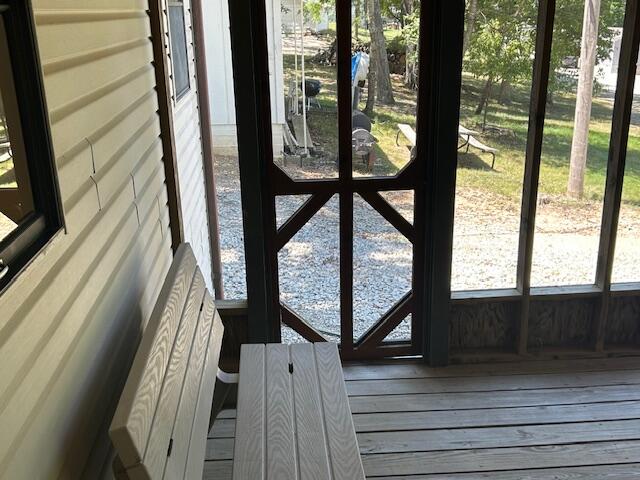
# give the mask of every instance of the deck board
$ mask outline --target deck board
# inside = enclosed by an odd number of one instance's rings
[[[492,364],[430,368],[413,361],[345,365],[344,374],[362,459],[367,478],[398,479],[410,475],[412,480],[459,480],[484,479],[507,480],[539,480],[553,478],[584,480],[619,480],[640,477],[640,360],[633,358],[562,361],[540,361],[517,364]],[[235,410],[226,410],[220,415],[209,435],[204,479],[230,479],[235,427]]]

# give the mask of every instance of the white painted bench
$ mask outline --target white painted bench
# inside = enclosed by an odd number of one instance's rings
[[[178,249],[150,319],[146,327],[110,428],[110,434],[117,456],[114,462],[114,473],[117,479],[202,479],[208,428],[223,332],[221,321],[189,244],[183,244]]]
[[[364,480],[364,474],[337,347],[332,343],[281,345],[244,344],[241,349],[233,473],[233,480],[327,479],[342,480]]]

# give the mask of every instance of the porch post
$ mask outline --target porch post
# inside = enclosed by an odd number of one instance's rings
[[[264,0],[229,0],[229,14],[239,160],[248,302],[248,340],[254,343],[280,341],[280,314],[275,237],[276,228],[275,217],[275,201],[269,190],[268,174],[273,157],[269,83],[266,12]]]
[[[415,267],[423,269],[425,291],[417,293],[423,297],[419,310],[423,327],[423,359],[431,365],[444,365],[448,363],[449,349],[449,327],[451,290],[450,286],[457,156],[457,134],[459,117],[464,19],[464,0],[431,0],[422,4],[419,56],[420,73],[419,78],[417,140],[417,160],[422,167],[422,196],[420,209],[425,218],[424,224],[425,248],[423,264]]]

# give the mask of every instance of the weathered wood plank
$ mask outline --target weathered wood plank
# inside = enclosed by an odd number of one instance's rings
[[[587,404],[500,408],[439,411],[405,412],[358,414],[353,415],[356,432],[394,431],[446,428],[453,428],[543,424],[630,419],[640,419],[640,401],[618,402],[596,403]]]
[[[636,463],[640,461],[640,441],[629,441],[627,442],[602,442],[534,447],[522,447],[470,450],[455,450],[443,451],[363,455],[363,465],[367,474],[378,476],[432,474],[494,471],[518,469],[549,468],[591,465],[603,465],[627,463]]]
[[[265,479],[265,438],[266,434],[265,417],[265,392],[266,388],[265,381],[265,346],[261,344],[245,344],[241,346],[240,378],[237,409],[238,413],[234,451],[234,459],[233,476],[234,480],[259,479]]]
[[[292,375],[289,371],[290,358],[288,344],[268,344],[266,348],[266,373],[265,377],[266,385],[266,430],[267,434],[266,453],[266,477],[271,479],[282,478],[297,479],[296,449],[294,415]]]
[[[498,472],[480,472],[456,474],[434,475],[424,475],[410,476],[411,480],[493,480],[547,480],[551,479],[562,480],[627,480],[636,477],[640,469],[640,462],[630,464],[594,466],[530,470],[517,470]],[[406,480],[407,477],[392,476],[394,477],[386,477],[376,477],[382,480]]]
[[[448,429],[401,431],[363,433],[357,435],[362,454],[379,453],[391,453],[469,449],[497,448],[507,446],[514,447],[558,445],[567,443],[630,440],[640,440],[640,419],[597,422],[520,426]]]
[[[297,344],[290,347],[291,357],[293,368],[293,378],[295,409],[295,418],[300,470],[300,480],[311,479],[323,480],[331,478],[325,428],[321,418],[318,413],[322,407],[313,346],[312,344]]]
[[[374,380],[412,378],[464,377],[518,375],[548,373],[570,373],[625,370],[640,370],[640,357],[620,357],[622,358],[598,359],[582,359],[564,360],[560,362],[556,360],[534,360],[523,362],[505,362],[501,364],[477,364],[453,365],[446,367],[429,367],[423,363],[408,361],[391,361],[370,364],[348,363],[343,365],[343,371],[346,382],[357,380]]]
[[[236,418],[236,409],[224,409],[219,412],[217,416],[217,419],[221,419]]]
[[[221,438],[213,439],[207,439],[205,461],[224,460],[233,460],[234,438]]]
[[[180,323],[165,376],[162,380],[162,388],[152,425],[143,461],[137,468],[142,468],[150,478],[161,478],[167,461],[167,454],[176,417],[181,392],[184,384],[188,361],[205,290],[204,280],[198,266],[196,270]]]
[[[330,343],[315,343],[314,347],[315,357],[320,387],[320,391],[331,465],[333,477],[339,479],[365,479],[348,402],[337,345]]]
[[[230,419],[220,419],[216,420],[211,430],[208,435],[208,438],[233,438],[235,435],[235,430],[236,418]]]
[[[205,462],[203,477],[203,480],[229,480],[232,478],[232,474],[233,462],[230,460],[224,460],[220,461],[209,461]]]
[[[209,424],[212,400],[224,331],[223,325],[219,315],[215,310],[213,299],[207,291],[204,307],[207,317],[213,314],[213,322],[202,379],[194,423],[191,434],[190,444],[185,473],[185,479],[201,478],[206,448],[206,434]]]
[[[398,394],[426,393],[463,392],[496,391],[530,389],[548,389],[582,387],[607,385],[640,384],[640,370],[631,370],[627,371],[603,372],[587,372],[571,374],[551,374],[455,378],[368,380],[347,383],[347,389],[350,395],[378,395],[387,393]]]
[[[140,462],[143,457],[162,385],[157,379],[164,377],[178,325],[196,267],[195,259],[189,247],[183,244],[176,253],[175,259],[163,286],[159,298],[147,327],[147,333],[143,338],[135,358],[124,390],[110,429],[111,438],[125,467],[130,467]]]
[[[418,394],[396,395],[356,396],[349,398],[352,413],[394,412],[399,410],[407,412],[412,411],[449,410],[526,406],[549,405],[563,405],[583,403],[598,401],[617,401],[640,400],[640,388],[636,385],[614,385],[589,388],[551,389],[503,391],[498,394],[494,391],[488,392],[464,392],[452,394]]]

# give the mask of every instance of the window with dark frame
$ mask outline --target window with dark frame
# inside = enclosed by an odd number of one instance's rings
[[[48,120],[32,14],[29,5],[21,0],[0,0],[0,292],[6,287],[30,260],[63,225]]]
[[[176,102],[186,94],[190,89],[189,70],[184,12],[184,6],[182,1],[170,1],[168,9],[170,42],[171,50],[171,58],[175,96]]]

